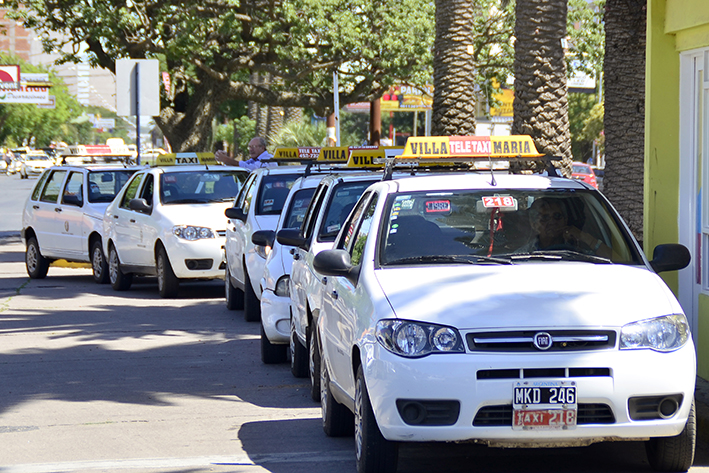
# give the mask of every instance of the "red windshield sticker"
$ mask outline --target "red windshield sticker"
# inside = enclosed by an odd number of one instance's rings
[[[425,207],[426,213],[451,212],[451,204],[449,200],[436,200],[434,201],[427,201]]]
[[[176,176],[166,174],[164,175],[163,176],[163,181],[166,183],[176,183],[177,181],[177,180]]]
[[[488,197],[482,197],[483,204],[485,208],[516,208],[517,204],[516,200],[510,196],[492,196]]]

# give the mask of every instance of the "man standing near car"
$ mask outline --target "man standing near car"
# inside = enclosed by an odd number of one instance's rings
[[[277,163],[266,162],[274,156],[267,151],[265,140],[261,137],[256,136],[248,143],[248,148],[250,159],[242,161],[237,160],[229,156],[225,151],[221,150],[215,151],[215,156],[216,160],[228,165],[239,166],[247,169],[252,170],[262,167],[270,167],[277,166]]]

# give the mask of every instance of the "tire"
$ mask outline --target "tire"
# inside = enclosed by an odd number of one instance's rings
[[[244,312],[245,320],[251,322],[256,322],[261,320],[260,301],[256,295],[251,284],[249,275],[246,270],[246,266],[244,264],[244,284],[245,288],[244,293]]]
[[[287,353],[288,345],[284,344],[272,344],[266,334],[262,323],[260,324],[261,348],[261,359],[264,364],[274,364],[285,363],[287,360]]]
[[[355,395],[355,443],[356,465],[358,473],[392,473],[396,471],[398,460],[398,444],[385,439],[378,428],[369,397],[361,365],[357,372]]]
[[[308,329],[309,330],[308,343],[308,370],[311,383],[311,397],[313,401],[320,402],[320,383],[321,357],[316,330],[312,321]]]
[[[231,282],[231,277],[228,265],[228,261],[227,263],[225,275],[225,292],[226,306],[228,310],[243,310],[244,306],[244,292],[241,290],[233,286]]]
[[[98,284],[105,284],[109,282],[109,271],[108,264],[104,255],[101,242],[100,240],[95,240],[91,246],[91,258],[92,270],[94,281]]]
[[[320,383],[321,405],[322,423],[325,434],[330,437],[343,437],[352,435],[354,432],[354,417],[351,411],[346,407],[335,400],[329,387],[329,376],[326,364],[322,364],[320,372]]]
[[[50,263],[47,259],[42,256],[36,237],[32,236],[27,241],[25,257],[26,269],[28,274],[31,279],[44,279],[47,275]]]
[[[115,246],[111,245],[109,249],[109,277],[112,288],[116,291],[125,291],[129,289],[132,284],[133,276],[131,273],[125,274],[122,270],[120,261]]]
[[[165,249],[161,246],[157,249],[156,262],[156,268],[158,284],[158,289],[159,293],[162,298],[174,298],[177,296],[179,288],[179,280],[175,275]]]
[[[652,469],[656,471],[667,472],[686,472],[692,465],[695,451],[696,439],[696,415],[694,401],[692,403],[686,426],[679,435],[672,437],[664,437],[652,438],[645,442],[646,453],[648,461]]]
[[[309,373],[308,362],[308,351],[305,346],[301,343],[297,336],[292,316],[291,315],[290,339],[289,347],[290,349],[290,366],[292,375],[297,378],[303,378],[308,377]]]

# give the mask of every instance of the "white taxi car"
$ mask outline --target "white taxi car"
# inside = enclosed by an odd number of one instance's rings
[[[354,428],[357,466],[360,472],[395,472],[399,442],[468,441],[503,447],[583,446],[599,441],[645,440],[649,464],[658,471],[686,471],[692,464],[696,434],[694,404],[696,354],[687,320],[678,301],[656,272],[681,269],[689,263],[689,250],[678,244],[658,245],[650,262],[616,211],[601,193],[586,183],[562,178],[485,172],[420,176],[383,181],[370,187],[358,202],[338,236],[333,249],[319,253],[312,264],[327,279],[318,326],[321,352],[321,405],[325,433],[344,436]],[[538,156],[529,137],[434,137],[409,139],[403,156],[451,160],[471,156]]]
[[[180,153],[158,157],[159,166],[137,172],[106,210],[103,221],[104,229],[104,251],[108,256],[110,283],[115,290],[128,290],[135,275],[157,276],[160,297],[170,298],[178,295],[180,279],[222,279],[224,274],[225,209],[231,205],[248,173],[244,168],[219,166],[211,153]],[[165,166],[169,162],[180,165]]]
[[[123,186],[139,168],[135,167],[93,165],[95,166],[56,166],[49,169],[39,178],[26,202],[22,217],[22,237],[26,245],[25,263],[30,278],[45,278],[52,261],[59,259],[75,262],[91,262],[94,280],[98,283],[108,283],[108,270],[102,247],[103,217],[106,208]]]
[[[21,163],[19,171],[21,179],[26,179],[30,176],[38,176],[47,169],[55,164],[53,160],[48,155],[42,151],[30,151],[25,155],[25,159]]]

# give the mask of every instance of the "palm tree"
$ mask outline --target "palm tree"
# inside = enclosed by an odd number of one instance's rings
[[[572,158],[568,111],[567,84],[567,73],[564,46],[567,24],[567,0],[518,0],[516,6],[514,77],[515,96],[513,104],[514,115],[512,133],[531,135],[540,153],[563,158],[556,164],[564,175],[570,176]]]
[[[604,181],[604,192],[625,220],[636,237],[642,242],[643,238],[644,158],[645,71],[646,25],[646,0],[607,0],[605,18],[606,50],[604,62],[605,114],[604,122],[606,162]]]

